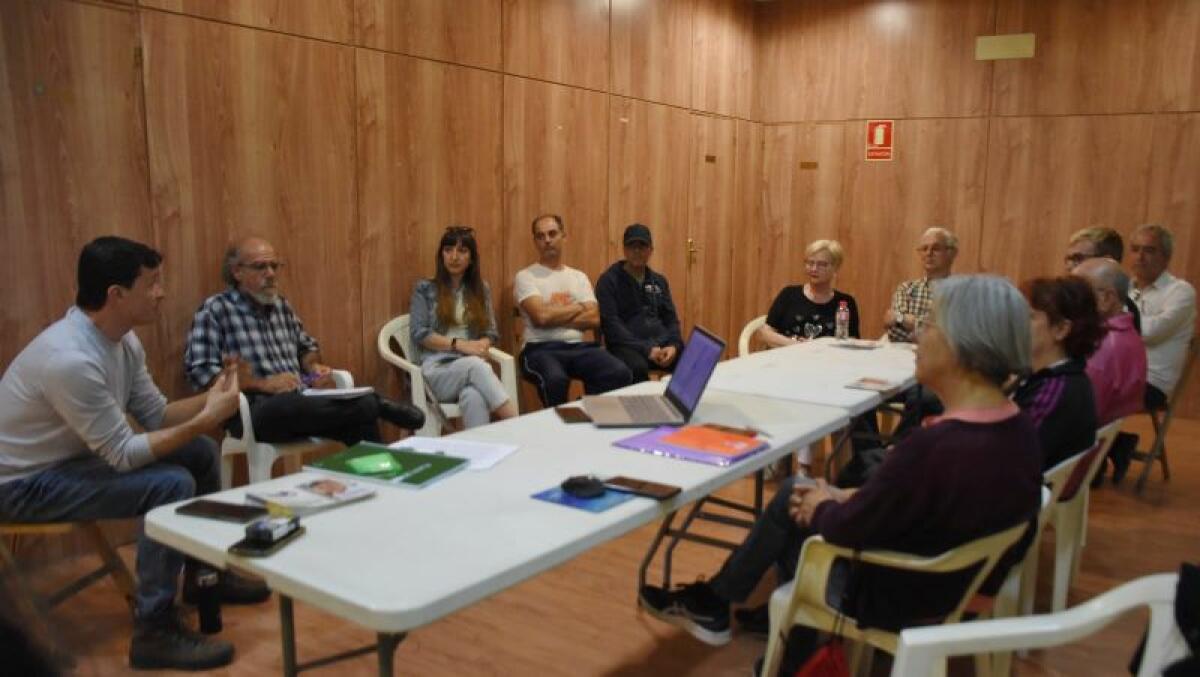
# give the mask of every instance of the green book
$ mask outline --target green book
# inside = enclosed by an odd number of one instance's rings
[[[439,454],[429,454],[407,449],[393,449],[383,445],[369,442],[361,442],[346,450],[313,462],[304,467],[311,470],[391,485],[421,488],[466,467],[468,463],[467,459]]]

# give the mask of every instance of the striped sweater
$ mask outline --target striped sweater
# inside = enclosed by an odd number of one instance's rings
[[[1098,423],[1092,386],[1085,372],[1084,360],[1068,359],[1037,371],[1020,384],[1013,395],[1014,401],[1032,420],[1037,430],[1042,454],[1042,468],[1048,469],[1065,459],[1089,448],[1094,442]]]

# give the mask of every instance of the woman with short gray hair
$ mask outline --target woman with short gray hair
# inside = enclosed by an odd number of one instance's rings
[[[1037,436],[1032,420],[1008,398],[1002,387],[1009,375],[1030,369],[1030,310],[1020,292],[1001,277],[965,276],[938,282],[933,289],[933,307],[917,341],[916,378],[945,402],[945,413],[910,434],[891,449],[873,475],[857,490],[838,489],[818,479],[815,484],[785,481],[749,534],[713,578],[672,590],[651,586],[642,587],[639,603],[654,616],[685,629],[707,644],[723,644],[731,639],[729,604],[745,602],[767,570],[777,565],[782,577],[793,575],[804,539],[818,534],[831,543],[856,550],[884,549],[930,557],[1033,519],[1040,507],[1042,471]],[[835,565],[830,579],[838,579],[847,594],[840,598],[842,611],[861,626],[894,630],[942,616],[955,607],[974,572],[960,572],[932,577],[863,565],[855,571],[845,562]],[[1012,563],[1018,562],[1031,538],[1032,531],[997,564],[980,591],[994,595]]]

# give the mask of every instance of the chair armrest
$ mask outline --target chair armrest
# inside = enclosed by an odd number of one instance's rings
[[[517,387],[517,381],[515,364],[515,360],[513,356],[492,346],[489,350],[488,357],[500,366],[500,379],[505,391],[508,393],[511,404],[519,409],[519,401]]]
[[[248,399],[244,393],[239,393],[239,414],[242,426],[243,433],[240,439],[247,448],[256,443],[256,438],[252,423],[252,419]]]
[[[431,416],[430,407],[426,397],[425,381],[420,367],[396,353],[381,334],[377,346],[380,356],[389,363],[405,372],[410,380],[410,388],[412,403],[422,411],[428,420]],[[437,407],[437,402],[432,404]]]

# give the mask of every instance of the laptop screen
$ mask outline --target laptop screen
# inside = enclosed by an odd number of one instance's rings
[[[719,361],[725,345],[724,341],[697,325],[693,329],[671,377],[666,392],[668,398],[689,417],[695,409],[716,365]]]

